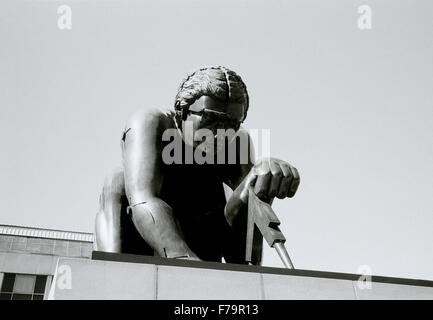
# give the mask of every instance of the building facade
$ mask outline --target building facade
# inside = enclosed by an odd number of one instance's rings
[[[433,281],[372,276],[367,287],[363,281],[360,285],[361,275],[318,271],[229,264],[126,254],[120,254],[95,251],[92,256],[94,236],[90,233],[75,232],[6,225],[0,225],[0,299],[6,300],[87,299],[148,299],[163,300],[178,299],[187,300],[226,299],[230,300],[307,299],[433,299]]]
[[[55,271],[57,263],[59,257],[90,259],[92,254],[93,246],[93,234],[89,233],[65,231],[18,226],[6,225],[0,225],[0,300],[42,300],[47,298]]]

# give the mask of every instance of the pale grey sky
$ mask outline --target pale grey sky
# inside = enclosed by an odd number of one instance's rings
[[[171,108],[178,85],[187,72],[205,65],[226,65],[240,74],[248,86],[251,104],[246,128],[271,128],[271,154],[295,165],[301,173],[301,184],[296,198],[275,201],[274,207],[282,222],[281,228],[287,239],[287,247],[297,268],[356,273],[360,265],[369,265],[375,274],[433,280],[433,2],[429,0],[348,1],[344,0],[252,1],[79,1],[18,1],[2,0],[0,4],[0,94],[1,170],[0,191],[2,203],[0,223],[92,232],[98,205],[98,198],[105,175],[120,162],[120,135],[125,121],[134,110],[150,107]],[[362,4],[371,5],[373,12],[373,29],[361,31],[357,28],[357,7]],[[72,31],[60,31],[57,27],[57,6],[68,3],[72,9]],[[283,266],[275,252],[265,249],[264,265]]]

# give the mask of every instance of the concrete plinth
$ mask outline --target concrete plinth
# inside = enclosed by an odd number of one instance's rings
[[[359,275],[323,272],[225,264],[166,259],[154,257],[123,255],[94,252],[94,260],[67,258],[59,258],[50,294],[48,299],[198,299],[239,300],[284,299],[433,299],[433,281],[381,277],[372,277],[371,286],[358,286]]]

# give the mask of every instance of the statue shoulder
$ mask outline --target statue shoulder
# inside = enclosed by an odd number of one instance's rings
[[[173,119],[170,113],[157,108],[148,108],[144,109],[140,109],[136,111],[130,116],[125,125],[124,132],[133,129],[149,134],[154,134],[157,132],[161,134],[166,129],[173,128]]]

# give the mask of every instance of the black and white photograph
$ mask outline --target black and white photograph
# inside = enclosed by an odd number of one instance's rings
[[[433,300],[433,1],[429,0],[206,0],[1,0],[0,5],[0,121],[1,142],[0,217],[0,300],[113,300],[172,301],[161,309],[170,319],[247,317],[253,319],[266,316],[268,300]]]

